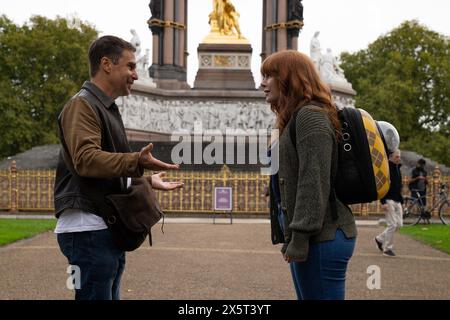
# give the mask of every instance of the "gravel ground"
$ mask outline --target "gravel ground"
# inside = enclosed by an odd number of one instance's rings
[[[238,299],[287,300],[296,299],[288,266],[279,253],[280,246],[270,245],[270,226],[266,223],[213,224],[209,223],[169,223],[164,226],[165,235],[157,227],[153,229],[154,247],[148,247],[148,242],[136,251],[127,254],[127,263],[122,282],[122,299],[168,299],[173,300],[190,299]],[[399,234],[395,237],[395,258],[384,257],[374,245],[373,237],[384,229],[378,227],[358,226],[359,233],[356,249],[347,273],[347,299],[450,299],[450,256]],[[0,249],[0,299],[73,299],[73,292],[66,289],[66,275],[67,262],[59,250],[55,236],[51,231],[30,239],[21,241]],[[367,283],[372,266],[379,267],[381,274],[380,289],[368,289]]]

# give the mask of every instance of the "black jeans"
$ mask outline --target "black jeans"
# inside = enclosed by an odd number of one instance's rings
[[[61,250],[68,260],[69,264],[78,267],[80,271],[80,289],[75,288],[75,300],[120,300],[120,281],[125,265],[125,253],[116,247],[113,242],[110,230],[106,229],[105,230],[58,234],[57,239]]]
[[[424,191],[412,191],[411,193],[411,197],[415,199],[419,198],[420,196],[420,200],[423,206],[426,207],[427,200],[426,197],[426,190]]]

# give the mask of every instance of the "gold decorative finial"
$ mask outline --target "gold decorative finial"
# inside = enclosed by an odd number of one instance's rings
[[[213,0],[213,11],[209,15],[209,23],[211,27],[211,32],[203,41],[203,43],[250,43],[242,36],[239,23],[240,14],[236,10],[230,0]]]

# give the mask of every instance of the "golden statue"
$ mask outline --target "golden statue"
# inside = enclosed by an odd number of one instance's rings
[[[209,15],[209,23],[211,27],[211,33],[204,39],[204,43],[248,43],[248,41],[242,36],[239,24],[239,20],[240,14],[236,10],[230,0],[213,0],[213,11]]]

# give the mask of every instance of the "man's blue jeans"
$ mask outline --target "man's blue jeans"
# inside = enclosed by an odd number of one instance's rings
[[[307,261],[303,262],[291,262],[290,266],[296,292],[299,300],[345,300],[345,282],[347,266],[355,247],[356,238],[346,238],[342,230],[337,229],[335,239],[333,240],[316,243],[310,243]]]
[[[106,229],[105,230],[58,234],[57,239],[61,250],[68,260],[69,264],[80,268],[80,289],[75,290],[75,300],[120,300],[120,281],[125,265],[125,253],[116,247],[113,242],[110,230]]]

